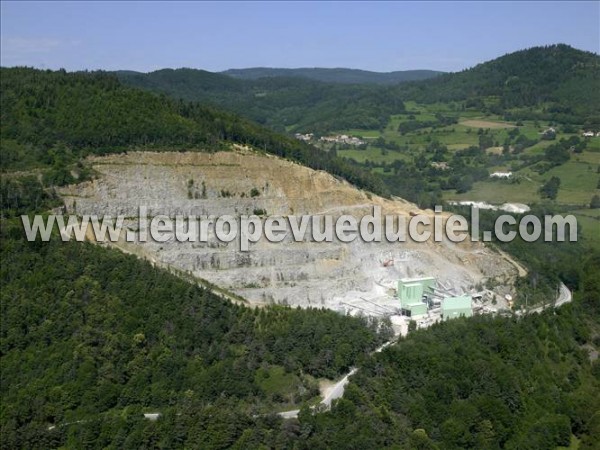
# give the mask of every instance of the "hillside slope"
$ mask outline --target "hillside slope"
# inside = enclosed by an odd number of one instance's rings
[[[509,293],[517,272],[513,265],[479,243],[454,244],[446,239],[441,243],[396,242],[366,243],[359,238],[347,244],[338,241],[317,243],[309,239],[296,243],[289,232],[282,243],[270,243],[264,237],[251,245],[248,252],[239,252],[237,242],[224,243],[211,236],[208,242],[140,242],[132,243],[120,242],[118,246],[160,263],[191,273],[258,303],[270,302],[343,309],[345,300],[366,296],[383,298],[400,277],[434,276],[457,291],[469,291],[487,278],[498,279],[498,293]],[[359,220],[377,205],[381,207],[384,214],[400,215],[406,219],[419,208],[403,200],[387,200],[364,192],[323,172],[314,170],[271,156],[260,155],[245,148],[234,151],[211,153],[132,153],[90,159],[88,163],[99,176],[91,182],[65,187],[59,190],[69,211],[84,214],[136,217],[139,206],[146,206],[150,218],[162,213],[173,218],[176,214],[195,217],[252,214],[280,217],[329,214],[336,217],[349,213]],[[384,267],[381,261],[393,257],[397,262],[394,266]],[[126,222],[133,230],[137,230],[137,220]],[[423,212],[432,217],[433,211]]]
[[[123,86],[114,75],[103,73],[73,73],[45,71],[25,68],[0,69],[2,103],[1,120],[2,171],[23,170],[39,167],[52,168],[48,182],[62,184],[74,181],[70,174],[79,158],[89,154],[106,154],[125,151],[135,148],[160,148],[164,150],[178,150],[182,148],[211,152],[234,143],[246,145],[296,161],[319,170],[326,170],[363,188],[382,194],[385,190],[380,180],[353,164],[235,115],[202,104],[179,101]]]
[[[123,83],[190,100],[200,100],[224,107],[278,130],[323,132],[350,128],[377,129],[386,124],[390,115],[404,112],[403,101],[410,100],[427,103],[458,101],[486,108],[494,114],[509,114],[509,116],[545,118],[581,124],[585,122],[597,123],[600,109],[600,57],[596,54],[575,49],[563,44],[535,47],[508,54],[461,72],[441,74],[418,81],[409,81],[394,85],[382,81],[396,77],[398,73],[380,74],[344,69],[276,69],[266,68],[234,69],[218,74],[192,69],[166,69],[146,74],[123,72],[118,74]],[[340,84],[341,79],[348,83],[357,82],[367,84]]]
[[[100,448],[155,448],[140,433],[150,424],[142,418],[145,412],[157,412],[166,417],[198,421],[188,438],[187,448],[226,448],[239,438],[242,430],[252,425],[252,415],[269,413],[275,408],[286,408],[314,397],[318,392],[315,377],[337,378],[387,338],[364,321],[325,311],[278,308],[251,309],[226,302],[211,293],[137,258],[87,243],[63,242],[56,236],[49,242],[26,242],[19,224],[1,219],[1,312],[0,353],[2,369],[0,419],[1,449]],[[164,448],[181,447],[180,433],[172,430],[162,436]],[[239,431],[219,432],[217,428],[234,422]],[[216,413],[216,428],[202,421]],[[278,384],[269,384],[268,377],[277,373]]]
[[[401,113],[405,108],[400,98],[387,96],[389,88],[370,84],[354,85],[323,82],[296,76],[292,73],[286,76],[252,79],[237,79],[226,75],[191,69],[164,69],[146,74],[125,72],[118,72],[119,80],[128,85],[166,94],[186,100],[207,102],[237,113],[279,131],[304,131],[325,132],[332,129],[349,128],[361,128],[376,129],[385,124],[390,114]]]
[[[498,110],[523,107],[542,106],[550,113],[561,114],[558,118],[584,120],[600,114],[600,55],[575,49],[563,44],[543,47],[536,47],[508,54],[458,73],[445,74],[430,80],[398,86],[396,93],[404,99],[411,99],[427,103],[496,97]]]
[[[261,209],[278,214],[311,212],[360,213],[375,203],[386,211],[409,216],[415,206],[374,196],[320,170],[324,169],[369,189],[367,178],[333,158],[320,159],[319,152],[229,114],[125,88],[113,77],[96,74],[70,74],[22,69],[2,70],[0,234],[0,353],[2,372],[0,387],[0,432],[2,449],[275,448],[319,449],[334,448],[470,449],[493,448],[533,449],[565,447],[574,436],[581,450],[595,450],[600,430],[598,340],[599,259],[580,254],[571,269],[582,276],[576,303],[546,314],[511,318],[479,318],[449,321],[411,335],[373,358],[366,354],[385,339],[386,326],[380,336],[364,319],[344,317],[330,311],[269,307],[252,309],[232,304],[149,263],[96,245],[71,242],[26,242],[20,221],[10,218],[59,205],[53,186],[73,183],[59,190],[71,211],[132,213],[141,202],[158,212],[241,213]],[[432,272],[451,285],[465,288],[487,275],[509,278],[517,271],[499,255],[477,245],[400,245],[396,247],[340,246],[320,250],[309,243],[281,244],[281,249],[259,244],[245,256],[213,241],[214,246],[133,245],[127,247],[170,266],[208,275],[251,297],[296,295],[300,301],[321,306],[324,294],[377,285],[386,275],[380,257],[398,256],[391,277]],[[311,415],[305,407],[297,420],[285,422],[272,413],[314,399],[318,377],[334,377],[356,365],[363,367],[332,411]],[[143,413],[162,413],[156,422],[144,419]],[[74,172],[87,182],[74,185]],[[319,170],[312,170],[289,160],[301,161]],[[564,260],[549,260],[558,267]]]

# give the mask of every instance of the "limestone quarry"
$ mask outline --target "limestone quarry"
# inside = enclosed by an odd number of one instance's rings
[[[465,241],[459,244],[448,241],[434,242],[366,243],[357,238],[353,243],[295,241],[288,235],[282,243],[271,243],[264,238],[252,244],[248,252],[239,252],[234,242],[226,244],[213,237],[206,242],[128,242],[124,239],[114,245],[165,267],[170,267],[203,279],[232,292],[256,304],[280,303],[305,307],[324,307],[348,313],[373,313],[394,305],[393,290],[399,277],[434,276],[447,291],[459,294],[480,291],[487,280],[493,279],[498,302],[511,292],[514,279],[523,269],[500,253],[478,242]],[[384,213],[409,217],[416,213],[433,214],[401,199],[385,199],[363,191],[325,172],[313,170],[289,161],[237,147],[233,150],[214,153],[186,152],[139,152],[91,158],[87,161],[97,174],[94,180],[62,188],[60,192],[68,213],[118,216],[127,216],[125,223],[132,230],[136,230],[139,206],[146,206],[149,217],[157,215],[225,215],[258,214],[274,216],[330,214],[334,216],[350,214],[358,218],[370,213],[374,205],[379,205]]]

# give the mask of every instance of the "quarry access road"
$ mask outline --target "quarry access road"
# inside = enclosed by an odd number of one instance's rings
[[[349,383],[349,378],[353,375],[358,372],[359,368],[353,367],[348,373],[332,386],[324,390],[324,396],[318,406],[329,410],[333,401],[342,397],[344,393],[346,385]],[[286,411],[277,413],[279,416],[285,419],[290,419],[297,418],[300,410],[296,409],[297,410]],[[371,354],[379,353],[384,349],[395,342],[396,342],[396,338],[385,343],[373,351]],[[311,409],[315,409],[314,405]]]
[[[571,291],[567,288],[565,284],[561,282],[559,286],[559,292],[557,298],[553,304],[544,305],[534,308],[530,309],[527,313],[539,313],[546,309],[550,307],[558,308],[564,304],[572,301],[572,295]]]
[[[359,368],[352,368],[348,373],[332,386],[324,390],[324,396],[320,403],[318,404],[326,409],[330,409],[333,400],[343,397],[345,387],[349,382],[349,378],[357,372]],[[562,281],[559,286],[558,296],[553,304],[543,305],[529,310],[526,314],[540,312],[549,307],[553,307],[556,308],[572,301],[572,293]],[[297,418],[300,410],[296,409],[297,410],[286,411],[278,413],[279,416],[285,419]],[[372,352],[371,355],[380,352],[385,348],[397,341],[395,339],[387,342]],[[314,405],[311,409],[315,409]]]
[[[520,310],[515,314],[520,315],[535,313],[540,313],[546,309],[551,308],[549,307],[557,308],[563,305],[572,301],[572,293],[565,284],[561,282],[559,285],[558,294],[554,302],[543,305],[533,308],[529,309],[524,312]]]

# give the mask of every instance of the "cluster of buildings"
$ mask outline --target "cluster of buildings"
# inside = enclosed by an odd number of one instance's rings
[[[439,312],[442,320],[446,320],[459,317],[471,317],[473,313],[472,299],[470,295],[449,295],[450,293],[438,287],[435,277],[424,277],[422,278],[403,278],[398,281],[397,296],[400,302],[400,306],[402,315],[413,318],[426,315],[430,311],[435,312]]]
[[[314,134],[312,133],[303,134],[299,133],[296,133],[295,136],[296,139],[306,142],[309,142],[313,140],[314,136]]]
[[[342,134],[343,135],[327,136],[320,137],[320,141],[330,143],[346,144],[351,145],[357,146],[366,144],[366,142],[356,137]]]

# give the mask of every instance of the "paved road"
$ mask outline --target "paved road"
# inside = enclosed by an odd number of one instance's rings
[[[555,307],[561,306],[562,304],[567,303],[572,301],[572,294],[570,290],[561,281],[560,285],[560,289],[559,296],[556,302]]]
[[[558,296],[553,304],[552,303],[534,308],[528,310],[527,313],[539,313],[548,308],[552,306],[556,308],[560,307],[564,304],[572,301],[572,294],[570,290],[561,282],[559,286],[559,291]]]
[[[342,397],[344,393],[345,387],[349,382],[349,377],[353,375],[357,372],[358,368],[352,368],[347,374],[331,387],[327,390],[327,394],[325,396],[318,405],[322,405],[329,410],[333,401],[334,400]],[[298,409],[294,410],[288,411],[278,413],[279,416],[285,419],[297,418],[299,413]],[[314,409],[314,406],[311,408]]]

